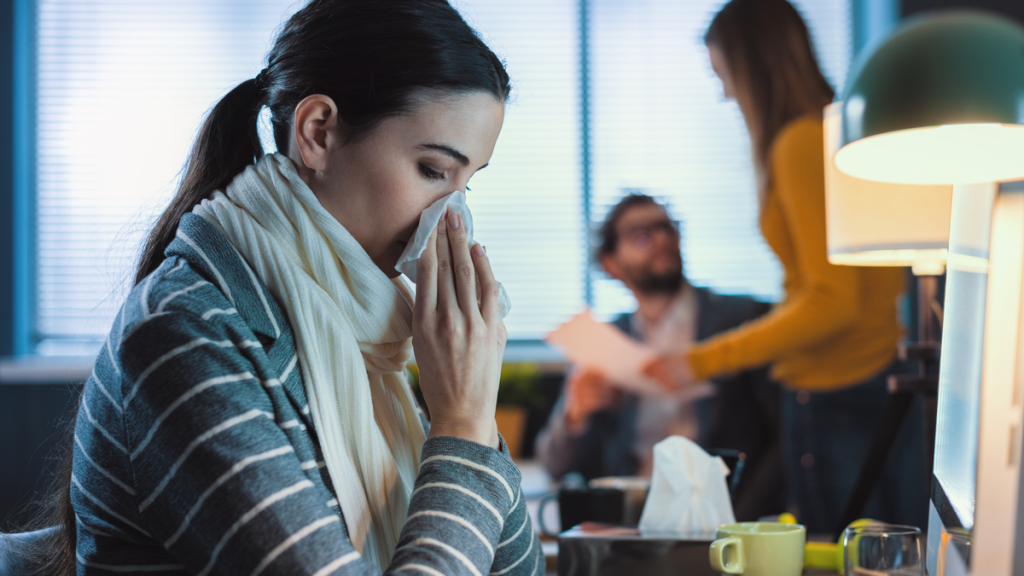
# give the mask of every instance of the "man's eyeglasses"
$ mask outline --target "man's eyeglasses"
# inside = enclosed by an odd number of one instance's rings
[[[624,241],[632,244],[636,247],[642,249],[647,249],[653,244],[653,237],[656,233],[660,232],[672,237],[678,237],[678,229],[675,222],[667,219],[663,220],[657,220],[642,224],[633,225],[623,229],[620,233],[620,238]]]

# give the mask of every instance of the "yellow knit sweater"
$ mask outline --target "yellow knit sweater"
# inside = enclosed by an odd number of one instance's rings
[[[772,375],[788,387],[827,391],[860,382],[881,370],[894,359],[901,330],[897,317],[896,300],[905,287],[903,269],[838,266],[828,264],[826,242],[822,119],[810,116],[788,123],[774,140],[770,152],[771,183],[760,216],[760,227],[765,240],[779,258],[784,270],[784,300],[765,316],[700,343],[688,352],[695,376],[700,380],[722,373],[772,363]]]

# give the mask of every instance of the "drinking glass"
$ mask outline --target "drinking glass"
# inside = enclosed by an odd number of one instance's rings
[[[863,526],[847,528],[844,532],[843,542],[844,554],[844,576],[924,576],[923,540],[921,531],[915,527],[876,523]]]

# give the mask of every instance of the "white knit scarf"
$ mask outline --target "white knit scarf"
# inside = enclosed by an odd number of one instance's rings
[[[416,404],[403,373],[411,354],[412,294],[399,278],[392,281],[376,266],[358,242],[322,206],[286,156],[273,154],[246,168],[226,188],[192,210],[220,229],[286,310],[295,334],[297,351],[310,410],[351,541],[363,556],[383,569],[389,565],[406,518],[410,496],[419,466],[419,456],[425,437]]]

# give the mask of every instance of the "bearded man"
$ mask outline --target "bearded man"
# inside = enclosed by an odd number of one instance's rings
[[[778,387],[768,379],[766,369],[750,370],[663,396],[639,396],[616,389],[599,371],[579,365],[572,370],[545,429],[537,436],[536,454],[555,479],[574,471],[588,478],[603,476],[651,476],[653,445],[671,434],[688,437],[707,449],[737,449],[746,455],[744,471],[732,499],[737,520],[750,520],[784,511],[779,424]],[[645,194],[628,194],[610,211],[602,227],[598,261],[608,276],[622,282],[634,295],[638,305],[636,312],[622,315],[612,324],[661,354],[682,351],[694,343],[767,313],[771,305],[745,297],[721,295],[689,284],[684,276],[679,231],[664,206]]]

